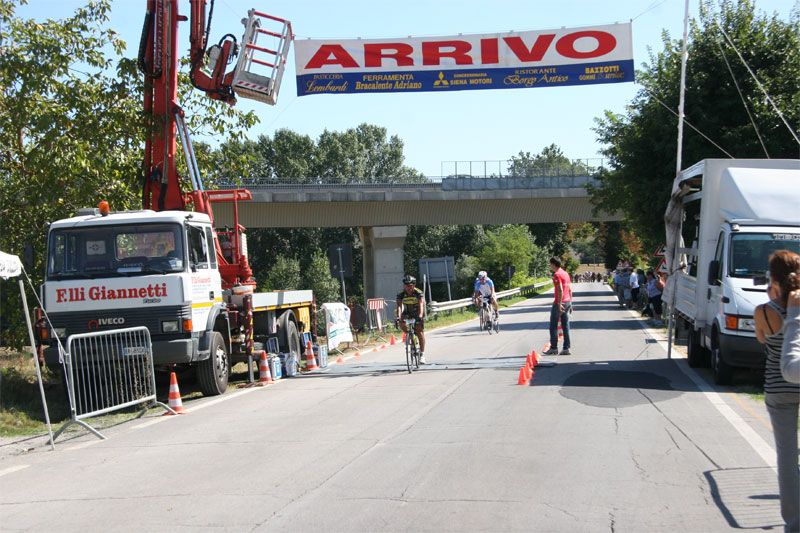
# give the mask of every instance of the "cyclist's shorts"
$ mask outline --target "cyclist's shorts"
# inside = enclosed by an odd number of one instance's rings
[[[420,330],[424,330],[424,318],[419,318],[418,316],[414,316],[405,312],[403,312],[401,316],[401,319],[412,318],[416,320],[415,327]]]

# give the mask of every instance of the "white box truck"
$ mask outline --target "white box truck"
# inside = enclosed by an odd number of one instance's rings
[[[688,329],[688,362],[693,368],[710,364],[715,384],[730,384],[735,367],[762,369],[765,362],[764,346],[756,340],[754,329],[754,308],[768,299],[765,279],[770,253],[784,248],[800,254],[800,160],[706,159],[679,173],[673,184],[671,203],[667,211],[667,264],[671,273],[664,294],[664,302],[673,304],[672,309],[679,325]]]

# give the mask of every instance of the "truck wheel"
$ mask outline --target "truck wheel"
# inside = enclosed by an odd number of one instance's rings
[[[717,334],[715,334],[712,340],[711,361],[713,379],[715,384],[720,385],[729,385],[732,383],[733,371],[733,367],[726,363],[722,358]]]
[[[288,321],[286,329],[286,349],[292,358],[293,357],[297,363],[298,370],[301,366],[303,350],[302,352],[300,337],[296,326],[293,321]]]
[[[699,339],[699,332],[691,325],[689,325],[688,339],[687,343],[688,361],[689,366],[693,368],[708,367],[708,353],[701,347]]]
[[[212,336],[210,355],[206,360],[200,362],[197,371],[198,380],[201,391],[204,396],[213,396],[222,394],[226,391],[227,387],[230,370],[230,364],[228,355],[224,340],[220,333],[215,331]]]

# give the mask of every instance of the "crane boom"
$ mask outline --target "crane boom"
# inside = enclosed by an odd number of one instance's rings
[[[241,46],[229,32],[216,44],[208,47],[208,35],[213,12],[214,0],[210,0],[211,8],[207,10],[209,0],[191,0],[190,19],[178,12],[179,0],[147,0],[147,8],[139,50],[139,68],[145,74],[144,109],[149,131],[145,144],[142,208],[158,211],[192,209],[207,214],[213,219],[211,202],[230,201],[234,203],[234,231],[216,233],[229,244],[229,253],[223,255],[218,239],[215,239],[220,269],[226,284],[252,283],[250,268],[243,253],[242,234],[244,228],[238,225],[237,201],[250,199],[249,191],[241,190],[212,193],[204,191],[181,108],[177,100],[179,63],[178,42],[178,23],[190,20],[190,78],[195,87],[205,92],[211,98],[234,106],[237,96],[275,104],[292,37],[291,22],[253,10],[249,10]],[[190,175],[191,191],[183,191],[175,160],[177,139],[180,139]],[[278,39],[273,49],[257,45],[259,37]],[[267,24],[280,24],[282,28],[271,31],[261,28]],[[238,57],[234,69],[226,73],[226,67]],[[272,56],[266,60],[255,58],[256,53]]]

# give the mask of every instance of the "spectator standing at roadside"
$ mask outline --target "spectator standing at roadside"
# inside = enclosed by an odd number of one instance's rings
[[[652,270],[648,270],[646,275],[647,277],[647,292],[653,314],[655,325],[660,326],[661,322],[662,307],[661,302],[662,294],[664,286],[660,279],[655,274]]]
[[[631,307],[635,307],[638,301],[640,287],[639,286],[639,282],[638,277],[635,271],[632,272],[630,277],[631,297]]]
[[[630,306],[631,294],[631,284],[630,286],[631,276],[629,271],[627,268],[623,268],[620,277],[620,284],[621,294],[620,305],[621,307]]]
[[[620,303],[622,304],[621,281],[621,269],[615,272],[613,280],[614,285],[614,289]]]
[[[564,339],[563,349],[559,355],[570,355],[571,341],[569,327],[569,318],[572,308],[572,297],[569,274],[561,268],[561,260],[557,257],[550,258],[550,268],[553,273],[553,281],[555,292],[555,296],[551,311],[549,328],[550,336],[550,349],[542,353],[546,355],[554,355],[559,354],[557,347],[558,339],[558,323],[561,322]]]
[[[794,383],[800,383],[800,289],[790,292],[787,304],[787,316],[784,325],[784,339],[782,348],[781,365],[781,372],[784,379],[789,382]]]
[[[781,364],[784,335],[784,322],[787,316],[786,309],[790,292],[800,289],[800,255],[786,250],[778,250],[769,257],[767,293],[770,299],[766,304],[759,305],[754,311],[756,335],[759,342],[765,344],[766,357],[764,390],[765,401],[772,425],[776,448],[781,513],[785,524],[785,531],[800,532],[800,473],[798,469],[798,447],[797,426],[800,407],[800,385],[787,382],[781,374]]]

